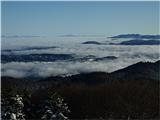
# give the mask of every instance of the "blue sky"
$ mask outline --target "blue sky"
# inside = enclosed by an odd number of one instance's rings
[[[35,2],[31,1],[29,2],[25,2],[19,1],[21,2],[2,2],[2,35],[27,35],[50,36],[54,36],[67,34],[86,35],[104,35],[109,36],[117,34],[128,33],[151,34],[158,34],[159,20],[159,2],[135,2],[137,1],[131,2],[127,1],[123,2],[81,2]]]

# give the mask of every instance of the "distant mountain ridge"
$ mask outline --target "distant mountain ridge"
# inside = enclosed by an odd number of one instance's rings
[[[134,34],[122,34],[118,35],[110,37],[108,38],[130,38],[143,39],[160,39],[160,35],[148,35]]]
[[[70,54],[36,54],[22,55],[18,55],[14,54],[8,55],[3,54],[2,53],[1,58],[2,63],[9,62],[29,62],[38,61],[49,62],[59,60],[69,60],[75,58]]]
[[[131,40],[127,41],[124,41],[119,44],[121,45],[160,45],[160,40]]]
[[[93,44],[98,45],[102,45],[102,43],[95,41],[88,41],[81,43],[84,44]]]
[[[5,49],[1,51],[4,52],[8,52],[21,51],[34,50],[40,50],[53,49],[58,47],[54,46],[34,46],[32,47],[26,47],[18,49]]]
[[[1,57],[1,61],[2,63],[15,62],[47,62],[62,61],[66,60],[71,61],[78,61],[82,62],[89,61],[97,61],[112,60],[119,58],[115,56],[109,56],[99,57],[91,55],[79,57],[77,58],[73,55],[75,54],[43,54],[45,53],[39,54],[28,54],[24,55],[18,54],[4,54],[2,53]]]

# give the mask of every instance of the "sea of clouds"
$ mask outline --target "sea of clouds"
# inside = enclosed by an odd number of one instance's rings
[[[41,54],[45,53],[54,54],[73,54],[75,58],[76,57],[84,57],[89,55],[93,55],[97,57],[116,56],[117,58],[118,59],[111,60],[91,61],[87,60],[85,61],[68,61],[64,60],[52,62],[16,62],[2,63],[1,67],[2,75],[2,76],[23,77],[45,77],[61,75],[63,76],[81,73],[97,71],[110,72],[120,69],[141,61],[145,62],[147,61],[154,62],[158,60],[159,60],[160,56],[159,51],[159,47],[160,46],[156,45],[124,46],[125,45],[90,45],[80,44],[83,42],[91,40],[100,41],[105,43],[106,39],[101,37],[99,38],[85,38],[81,39],[75,38],[65,38],[54,41],[50,39],[48,40],[41,40],[37,41],[29,40],[24,41],[18,40],[12,40],[12,42],[5,40],[7,41],[2,41],[2,54],[22,54],[20,55],[29,54]],[[45,49],[41,49],[39,50],[35,49],[12,51],[12,53],[3,52],[4,49],[20,49],[25,47],[34,46],[57,46],[54,48]]]

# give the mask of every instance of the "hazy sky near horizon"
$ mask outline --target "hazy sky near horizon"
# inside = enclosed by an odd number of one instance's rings
[[[157,1],[147,2],[143,1],[139,2],[135,1],[129,2],[130,1],[120,2],[108,2],[110,1],[102,2],[86,2],[88,1],[82,2],[58,2],[54,1],[46,2],[35,2],[31,1],[26,2],[18,1],[11,2],[2,2],[2,31],[2,35],[28,35],[49,36],[53,36],[69,34],[84,35],[104,35],[109,36],[117,34],[131,33],[148,34],[159,34],[159,2]]]

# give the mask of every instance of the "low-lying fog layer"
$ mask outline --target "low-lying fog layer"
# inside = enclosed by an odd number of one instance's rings
[[[27,40],[22,42],[19,40],[12,40],[12,44],[6,41],[2,41],[2,55],[21,55],[40,54],[38,55],[45,54],[70,54],[74,56],[73,60],[59,59],[56,60],[51,62],[51,61],[33,61],[26,62],[18,60],[18,62],[13,61],[7,62],[2,63],[2,76],[23,77],[46,77],[60,75],[69,75],[87,72],[99,71],[110,72],[126,67],[129,65],[142,61],[149,61],[153,62],[159,60],[159,46],[157,45],[145,45],[135,46],[113,45],[100,45],[84,44],[80,44],[86,41],[92,40],[96,41],[105,42],[107,38],[83,38],[83,40],[79,40],[78,38],[68,38],[64,39],[63,37],[63,40],[59,40],[55,41],[47,40],[42,42],[41,40],[35,42],[31,40]],[[88,56],[94,56],[97,61],[89,58],[89,59],[80,60],[79,58],[85,58]],[[115,56],[116,59],[99,59],[102,58],[108,58],[108,56]],[[8,49],[5,52],[4,49]],[[37,48],[38,45],[38,50]]]

